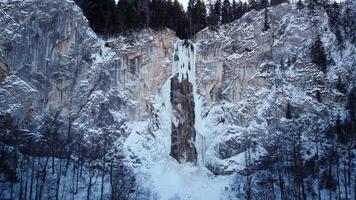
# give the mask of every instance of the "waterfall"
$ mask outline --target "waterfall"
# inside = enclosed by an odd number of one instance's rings
[[[171,148],[170,155],[180,163],[186,162],[197,163],[199,150],[196,146],[196,141],[198,132],[197,128],[200,122],[200,109],[199,98],[197,92],[195,60],[196,58],[194,45],[185,39],[184,41],[180,41],[175,44],[175,50],[173,59],[172,74],[170,78],[170,99],[172,112],[171,139]]]

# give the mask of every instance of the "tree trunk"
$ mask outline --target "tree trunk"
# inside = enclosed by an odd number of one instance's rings
[[[22,157],[21,161],[20,170],[20,181],[19,196],[19,200],[22,200],[23,198],[22,194],[23,186],[23,179],[22,181],[23,177],[23,170],[24,162]]]
[[[87,200],[90,200],[90,194],[92,186],[92,178],[93,178],[92,174],[92,170],[90,166],[90,161],[89,164],[89,181],[87,191]]]
[[[348,190],[347,175],[347,170],[346,163],[344,163],[344,183],[345,195],[345,199],[348,199]]]
[[[40,164],[40,158],[38,158],[38,160],[36,172],[37,172],[36,177],[36,182],[35,193],[36,191],[35,196],[35,200],[38,200],[38,194],[39,182],[39,178]]]
[[[80,167],[78,162],[77,171],[76,180],[76,184],[75,195],[78,191],[79,183],[80,169],[79,167]]]
[[[55,158],[53,154],[52,159],[52,174],[56,173],[55,172]]]
[[[332,171],[331,167],[332,163],[331,165],[331,161],[330,159],[328,163],[329,165],[329,175],[332,179]],[[331,188],[328,188],[329,192],[329,200],[332,200],[332,197]]]
[[[280,196],[281,200],[282,200],[286,199],[284,197],[284,182],[283,177],[281,173],[282,173],[281,170],[281,164],[279,163],[278,177],[279,181],[280,192]]]
[[[272,174],[271,176],[271,185],[272,195],[273,199],[276,199],[274,187],[274,178]]]
[[[70,160],[67,158],[66,160],[66,164],[64,174],[64,176],[67,176],[68,167],[69,167]]]
[[[301,181],[302,189],[302,194],[303,200],[306,200],[307,199],[306,196],[304,182],[303,177]]]
[[[75,182],[76,178],[76,169],[75,162],[73,162],[72,177],[72,194],[76,193],[75,192],[75,187],[76,183],[75,185],[76,181]]]
[[[351,187],[351,178],[352,170],[351,172],[352,166],[351,166],[352,164],[352,158],[351,151],[352,147],[350,146],[348,149],[348,186]]]
[[[26,177],[25,184],[24,199],[26,200],[27,198],[27,194],[28,180],[28,172],[29,170],[27,166],[26,169]],[[29,164],[29,160],[27,156],[27,164]]]
[[[104,144],[103,155],[102,164],[103,168],[102,170],[101,185],[101,189],[100,200],[103,200],[104,185],[104,181],[106,168],[106,157],[105,157],[107,142],[107,135],[105,134]]]
[[[33,187],[33,183],[35,168],[34,170],[35,166],[34,164],[34,160],[32,157],[31,162],[31,174],[30,187],[29,200],[32,200]]]
[[[104,168],[102,172],[101,183],[101,191],[100,200],[103,200],[104,184],[105,172],[105,160],[104,162]]]
[[[59,170],[57,171],[56,184],[56,200],[59,200],[59,191],[61,178],[62,166],[62,160],[63,159],[59,158]]]
[[[11,181],[10,194],[10,200],[13,200],[13,187],[14,183],[12,182]]]
[[[339,198],[336,198],[340,200],[341,198],[340,184],[339,169],[339,159],[337,159],[336,168],[337,173],[336,171],[337,175],[337,183],[338,197]]]
[[[47,170],[48,160],[49,162],[49,157],[47,157],[47,158],[44,165],[43,169],[40,171],[42,171],[41,175],[42,174],[41,184],[39,190],[39,194],[38,199],[41,200],[42,198],[42,194],[46,179]]]

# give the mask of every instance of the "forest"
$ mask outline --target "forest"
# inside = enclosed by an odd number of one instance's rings
[[[114,0],[76,0],[77,4],[81,7],[85,15],[88,19],[91,27],[94,31],[100,34],[107,35],[122,33],[149,27],[155,29],[168,28],[176,32],[177,36],[182,39],[191,38],[196,33],[208,26],[213,27],[231,22],[242,17],[244,13],[248,12],[253,9],[258,11],[268,7],[288,2],[288,0],[249,0],[248,2],[224,0],[218,0],[212,3],[205,4],[203,0],[189,0],[188,6],[185,10],[178,0],[121,0],[116,4]]]

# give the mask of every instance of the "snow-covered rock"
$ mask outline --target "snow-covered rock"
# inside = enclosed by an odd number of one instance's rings
[[[339,76],[347,89],[355,88],[355,68],[356,64],[355,55],[356,50],[353,44],[347,42],[342,50],[329,24],[327,14],[323,9],[314,11],[312,15],[307,8],[297,10],[296,5],[283,4],[279,6],[268,8],[267,14],[270,27],[267,31],[263,30],[265,21],[264,12],[251,11],[235,22],[224,25],[215,31],[207,28],[197,34],[194,39],[197,45],[197,61],[198,91],[202,97],[203,107],[202,114],[205,128],[200,131],[205,138],[206,152],[206,162],[217,174],[225,174],[232,167],[229,161],[233,158],[246,150],[244,134],[249,136],[248,144],[252,139],[259,150],[255,153],[265,152],[268,145],[267,137],[280,129],[288,133],[285,115],[288,103],[293,107],[293,115],[300,120],[309,120],[316,117],[324,127],[328,126],[331,119],[336,119],[338,115],[345,116],[347,112],[347,98],[335,89]],[[311,60],[310,49],[317,35],[321,35],[329,62],[327,73],[323,74]],[[311,123],[303,127],[302,134],[311,139],[315,124]],[[241,158],[239,165],[246,165],[245,160]],[[317,97],[317,90],[321,95],[321,103]]]
[[[268,8],[269,29],[264,31],[264,11],[251,11],[238,20],[222,26],[216,30],[204,29],[190,41],[179,41],[171,30],[146,30],[128,35],[108,38],[100,38],[89,28],[88,23],[81,11],[72,0],[57,0],[21,1],[9,0],[0,2],[0,144],[5,153],[0,153],[0,179],[6,181],[0,185],[0,198],[21,197],[35,198],[35,194],[50,199],[101,199],[107,199],[243,199],[248,186],[253,185],[256,199],[263,192],[267,199],[275,199],[262,183],[265,174],[272,174],[271,180],[277,179],[273,173],[278,170],[290,180],[291,157],[298,146],[303,165],[316,157],[326,158],[320,151],[332,146],[326,138],[325,134],[337,120],[353,119],[351,110],[356,106],[351,101],[356,95],[355,83],[356,79],[356,47],[347,37],[342,48],[338,42],[325,10],[321,8],[311,12],[307,8],[297,9],[295,5],[285,4]],[[327,71],[325,75],[310,59],[310,47],[320,34],[328,59]],[[351,155],[342,154],[340,158],[350,161],[354,152],[343,146]],[[274,163],[285,164],[288,170],[273,169]],[[283,194],[272,180],[273,195]],[[285,180],[289,186],[285,191],[293,191],[294,185]],[[316,188],[315,178],[310,179],[311,188]],[[325,166],[321,164],[319,175],[325,172]],[[179,155],[172,155],[177,148]],[[36,189],[31,188],[36,180]],[[353,3],[352,12],[356,13]]]

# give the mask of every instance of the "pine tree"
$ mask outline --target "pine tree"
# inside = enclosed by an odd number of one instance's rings
[[[270,29],[270,27],[268,17],[268,13],[266,12],[268,12],[267,8],[265,8],[264,15],[265,20],[264,21],[264,28],[261,30],[264,32]]]
[[[297,5],[297,9],[303,9],[304,7],[304,5],[301,0],[298,0]]]
[[[231,8],[232,21],[237,19],[237,15],[236,10],[237,12],[238,5],[235,0],[233,0]]]
[[[194,19],[193,21],[194,25],[195,25],[193,34],[194,34],[201,30],[207,26],[206,17],[207,19],[207,13],[204,1],[202,0],[197,0],[197,2],[194,9]]]
[[[214,4],[210,3],[209,4],[209,14],[207,18],[207,22],[210,27],[214,27],[217,26],[217,21],[214,10]]]
[[[341,77],[339,76],[338,75],[338,80],[336,84],[336,87],[339,91],[340,92],[345,94],[347,90],[346,87],[346,86],[342,81]]]
[[[218,25],[220,24],[221,20],[221,0],[217,0],[215,3],[214,8],[214,15],[216,19]]]
[[[307,3],[309,10],[313,11],[314,10],[315,6],[319,5],[318,0],[308,0]]]
[[[231,18],[232,14],[231,11],[230,0],[224,0],[222,8],[222,18],[221,23],[223,24],[231,22]]]
[[[281,70],[284,70],[285,68],[284,61],[282,57],[280,59],[280,66]]]
[[[126,20],[129,4],[128,0],[120,0],[117,5],[114,14],[115,12],[115,18],[114,16],[117,26],[117,32],[123,32],[127,30],[128,29],[126,25]]]
[[[311,48],[311,58],[312,62],[318,66],[319,70],[323,71],[322,72],[326,73],[327,69],[327,59],[324,48],[319,35],[318,35],[315,42],[314,43]]]
[[[243,14],[241,16],[247,12],[248,12],[250,7],[247,2],[245,2],[242,4],[242,8]]]
[[[177,16],[175,20],[175,28],[176,34],[179,38],[186,39],[188,38],[188,31],[186,25],[188,22],[188,20],[185,12],[182,5],[180,4],[178,0],[174,0],[173,6],[176,14],[175,15]]]
[[[337,136],[338,142],[343,143],[341,144],[346,144],[347,142],[347,135],[344,130],[344,126],[340,117],[340,115],[338,115],[335,123],[335,131]]]
[[[246,5],[246,3],[244,4],[239,0],[239,2],[237,2],[234,0],[232,5],[232,9],[231,12],[233,17],[232,20],[235,20],[240,19],[247,10],[247,9],[244,8],[244,5]]]
[[[268,7],[269,5],[269,4],[268,0],[260,0],[260,9],[263,9]]]
[[[194,30],[194,25],[193,21],[196,16],[195,9],[196,4],[196,0],[189,0],[187,9],[187,13],[189,22],[189,36],[191,37],[194,31],[193,28]]]
[[[286,118],[288,119],[292,119],[292,109],[289,101],[287,102],[286,111]]]
[[[78,4],[81,6],[83,11],[87,18],[88,18],[90,27],[95,31],[95,32],[104,34],[110,32],[112,28],[110,28],[114,21],[113,19],[115,8],[115,2],[112,0],[95,0],[81,1],[77,0]]]
[[[288,3],[288,0],[271,0],[270,3],[271,6],[275,6],[283,3]]]
[[[322,101],[322,99],[321,94],[319,90],[316,91],[316,96],[315,97],[320,104]]]
[[[142,17],[142,13],[141,13],[139,0],[134,0],[129,3],[129,5],[126,18],[126,25],[128,29],[136,29],[143,28],[145,25],[145,21]]]
[[[221,2],[222,1],[218,0],[214,3],[210,3],[209,6],[209,16],[207,17],[208,25],[213,28],[214,28],[220,24],[221,14]]]
[[[336,2],[334,2],[331,6],[327,6],[329,7],[326,9],[329,19],[329,22],[332,27],[337,27],[340,23],[341,25],[341,8],[340,8],[338,3]]]
[[[247,10],[250,10],[254,9],[255,10],[259,10],[259,6],[257,2],[255,1],[257,0],[250,0],[248,1],[249,9]]]

